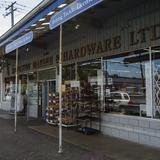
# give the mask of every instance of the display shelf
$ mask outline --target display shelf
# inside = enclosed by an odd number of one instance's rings
[[[49,96],[49,102],[48,106],[46,110],[46,122],[50,124],[57,125],[58,123],[59,108],[59,97],[58,93],[51,93],[50,91]]]
[[[63,124],[62,123],[62,127],[68,128],[80,126],[77,124],[69,125]]]
[[[55,123],[46,119],[46,122],[51,125],[55,125],[56,127],[57,123]]]
[[[77,126],[76,119],[76,103],[75,103],[78,96],[78,92],[77,88],[74,87],[74,88],[71,87],[70,82],[67,82],[67,84],[65,84],[65,90],[62,94],[62,122],[64,127],[70,127]],[[49,104],[47,109],[46,110],[46,119],[48,119],[50,121],[55,121],[57,124],[58,126],[59,108],[59,94],[57,93],[49,93]]]
[[[91,94],[86,96],[87,95],[80,94],[80,88],[76,87],[71,87],[71,82],[67,81],[67,83],[65,85],[65,90],[62,94],[62,126],[66,128],[69,128],[78,127],[78,129],[83,128],[89,128],[95,130],[92,126],[92,123],[95,122],[99,122],[99,126],[98,131],[102,130],[101,129],[101,116],[100,105],[100,101],[97,100],[97,97],[96,97]],[[46,117],[48,121],[49,122],[53,122],[49,124],[52,124],[54,121],[54,125],[58,125],[59,121],[58,119],[59,117],[59,94],[57,93],[49,93],[49,105],[46,111]]]
[[[80,101],[78,102],[77,115],[77,123],[81,124],[79,128],[78,127],[78,131],[82,131],[82,133],[90,134],[91,132],[94,133],[100,133],[101,129],[101,114],[100,105],[100,101],[99,101],[95,99],[99,99],[94,96],[92,95],[89,96],[88,94],[87,98],[82,96]],[[98,122],[98,128],[94,128],[93,125],[94,122]]]

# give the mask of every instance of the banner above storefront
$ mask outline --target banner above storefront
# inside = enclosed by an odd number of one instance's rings
[[[104,0],[77,0],[75,1],[66,7],[64,9],[53,16],[51,17],[50,24],[49,26],[51,30],[55,28],[61,24],[62,24],[70,19],[83,12],[99,3],[103,1]]]
[[[15,50],[16,49],[21,47],[29,43],[33,40],[33,32],[31,31],[26,34],[17,39],[9,44],[5,47],[5,53],[7,54]]]

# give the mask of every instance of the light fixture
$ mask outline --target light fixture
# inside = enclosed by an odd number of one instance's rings
[[[54,14],[55,12],[56,11],[52,11],[48,13],[49,16]]]
[[[68,4],[64,3],[58,6],[59,9],[64,7]]]
[[[33,24],[31,25],[32,27],[37,26],[37,24]]]
[[[26,52],[29,52],[29,47],[27,47],[26,50]]]
[[[51,24],[48,22],[44,23],[42,23],[43,26]]]
[[[80,26],[78,23],[75,27],[76,30],[78,30]]]
[[[26,29],[24,30],[26,31],[30,31],[30,29],[28,28]]]
[[[38,20],[40,21],[40,22],[45,20],[47,18],[42,18]]]
[[[36,28],[36,30],[40,30],[46,28],[44,27],[40,27]]]

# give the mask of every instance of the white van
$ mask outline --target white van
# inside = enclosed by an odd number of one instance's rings
[[[114,109],[119,110],[120,108],[120,106],[127,106],[130,101],[130,97],[128,93],[120,91],[114,91],[116,92],[111,92],[110,95],[111,96],[107,98],[108,103],[110,103],[109,106],[110,104],[113,108]]]
[[[119,91],[115,91],[117,92],[111,92],[111,97],[114,102],[119,104],[120,105],[127,105],[130,101],[130,97],[128,93]]]

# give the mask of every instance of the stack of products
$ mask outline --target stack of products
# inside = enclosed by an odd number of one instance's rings
[[[48,107],[46,111],[46,122],[50,124],[57,125],[58,123],[59,109],[59,94],[57,93],[50,93],[49,96],[49,103]]]
[[[77,107],[76,100],[77,96],[78,98],[78,94],[77,90],[74,89],[69,87],[68,85],[66,88],[66,91],[63,95],[63,103],[62,122],[64,127],[71,127],[76,125],[76,117],[77,113],[76,110],[77,112],[76,107]]]
[[[77,105],[76,101],[78,98],[78,89],[74,87],[74,88],[70,86],[71,85],[67,83],[66,85],[65,83],[65,92],[62,93],[62,125],[65,127],[73,127],[77,125],[76,116],[77,118]],[[59,121],[58,122],[59,114],[59,94],[57,93],[50,93],[49,96],[49,103],[48,107],[46,111],[46,122],[50,124],[57,125],[58,125]]]

